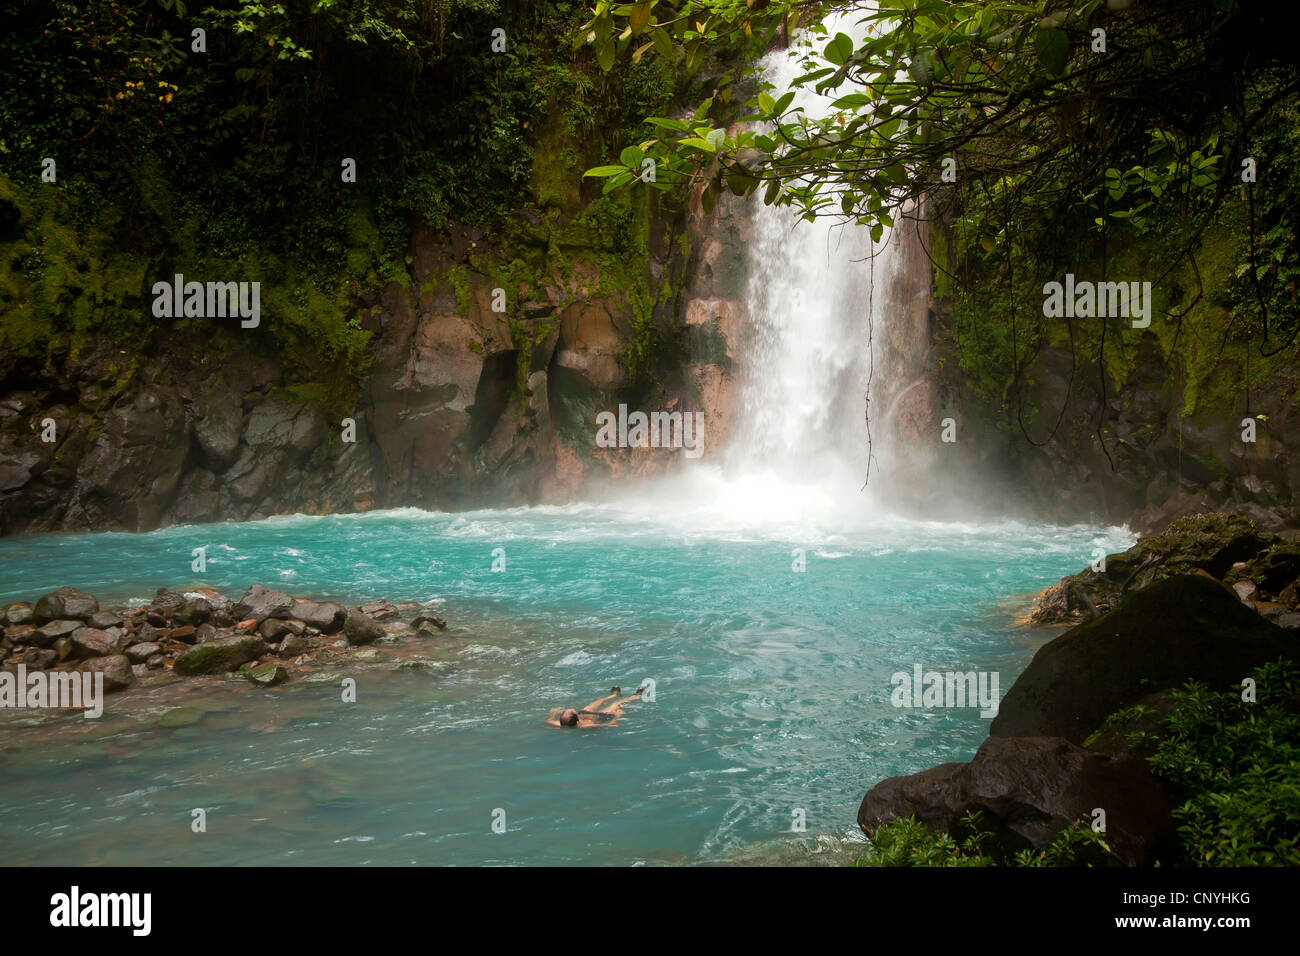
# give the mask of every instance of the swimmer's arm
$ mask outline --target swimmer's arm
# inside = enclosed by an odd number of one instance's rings
[[[561,727],[562,726],[558,720],[554,718],[549,718],[545,720],[546,724],[557,727]]]

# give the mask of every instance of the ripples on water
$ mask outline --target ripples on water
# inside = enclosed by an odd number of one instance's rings
[[[0,540],[0,600],[31,599],[59,585],[74,584],[109,602],[148,599],[157,587],[194,585],[190,550],[207,545],[209,570],[200,579],[233,595],[256,581],[308,596],[441,602],[455,633],[419,646],[425,669],[398,671],[390,660],[326,670],[271,691],[224,681],[189,682],[112,697],[102,721],[57,716],[38,726],[15,726],[26,714],[0,717],[0,834],[7,862],[59,864],[660,863],[851,858],[855,812],[864,791],[879,779],[970,756],[987,731],[975,712],[903,711],[889,706],[890,674],[913,666],[1001,671],[1004,692],[1044,638],[1010,626],[1013,601],[1085,563],[1096,541],[1113,550],[1129,543],[1124,531],[1023,525],[955,526],[836,515],[780,514],[737,495],[732,512],[674,508],[669,488],[659,500],[446,514],[413,510],[172,528],[148,534],[43,535]],[[616,729],[575,733],[540,723],[552,705],[583,705],[617,682],[629,691],[647,677],[657,681],[657,701],[632,705]],[[192,727],[161,728],[158,715],[184,703],[203,711]],[[337,681],[357,677],[358,703],[342,704]],[[207,809],[207,833],[190,832],[191,809]],[[790,835],[794,811],[804,810],[809,833]],[[791,571],[795,547],[805,549],[807,572]],[[505,548],[506,571],[491,571],[495,548]],[[505,810],[506,833],[490,827],[497,809]]]

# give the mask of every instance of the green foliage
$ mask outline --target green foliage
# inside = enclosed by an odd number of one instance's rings
[[[1026,867],[1089,865],[1093,862],[1105,860],[1109,852],[1103,837],[1082,824],[1064,829],[1049,846],[1039,851],[1024,849],[1003,860],[996,836],[985,828],[982,812],[972,810],[961,818],[952,835],[931,830],[912,816],[890,821],[868,835],[872,851],[855,861],[857,866],[932,867],[986,866],[1008,865]]]
[[[178,271],[262,280],[265,334],[284,347],[319,355],[320,363],[360,371],[369,334],[359,326],[359,297],[389,282],[407,283],[411,231],[421,221],[436,231],[453,221],[500,229],[515,211],[536,202],[535,151],[555,147],[550,182],[574,184],[557,196],[569,211],[578,205],[579,153],[601,150],[640,128],[640,115],[660,109],[676,89],[674,73],[661,64],[620,65],[606,77],[589,56],[571,55],[565,40],[584,14],[581,4],[564,0],[512,5],[493,0],[230,0],[200,5],[173,0],[130,5],[108,0],[16,0],[0,9],[0,169],[0,302],[19,315],[0,329],[6,347],[37,354],[65,330],[82,337],[112,321],[127,337],[143,338],[152,325],[145,282]],[[57,184],[40,183],[41,160],[48,155],[58,160]],[[357,182],[341,181],[342,159],[356,160]],[[190,49],[194,28],[206,30],[206,53]],[[504,49],[492,49],[497,28],[504,30]]]
[[[1277,662],[1254,671],[1258,700],[1245,703],[1240,690],[1217,692],[1195,682],[1175,695],[1176,707],[1166,720],[1168,734],[1149,759],[1152,770],[1185,799],[1175,811],[1185,864],[1223,866],[1259,865],[1300,866],[1300,669],[1288,662]]]

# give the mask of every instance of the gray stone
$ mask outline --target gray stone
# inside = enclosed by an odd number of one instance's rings
[[[302,636],[296,636],[291,634],[285,636],[278,649],[279,656],[286,659],[298,656],[306,651],[308,647],[306,638]]]
[[[349,645],[362,645],[371,643],[385,635],[383,628],[368,616],[357,609],[348,609],[344,629]]]
[[[331,602],[319,603],[307,600],[295,599],[290,610],[290,616],[323,633],[329,634],[336,633],[342,629],[346,616],[346,611],[341,605]]]
[[[125,653],[132,664],[141,664],[146,662],[154,655],[161,653],[162,650],[161,646],[155,643],[138,643],[128,648]]]
[[[259,630],[263,637],[270,642],[278,642],[287,634],[301,636],[304,631],[305,627],[301,622],[289,619],[266,619],[260,626]]]
[[[389,620],[399,616],[399,609],[393,604],[386,600],[377,600],[360,604],[360,610],[369,617],[377,621]]]
[[[238,620],[254,619],[260,622],[268,618],[284,619],[290,616],[293,599],[288,595],[261,585],[253,585],[231,608],[232,615]]]
[[[136,679],[129,659],[123,655],[115,655],[88,660],[81,664],[79,669],[84,672],[102,672],[104,676],[104,691],[109,692],[122,690],[132,685]]]
[[[123,623],[123,618],[120,613],[111,611],[100,611],[91,615],[87,620],[87,624],[92,627],[100,629],[106,629],[118,626]]]
[[[6,608],[4,619],[9,625],[24,625],[33,623],[33,606],[26,602],[15,602]]]
[[[33,610],[34,621],[38,624],[44,624],[51,621],[66,619],[76,619],[83,622],[100,609],[97,599],[72,587],[63,587],[39,599]]]
[[[83,659],[113,655],[119,650],[117,640],[106,631],[89,627],[81,627],[70,635],[73,647],[72,656],[77,659]]]
[[[69,637],[76,631],[84,626],[80,620],[56,620],[45,623],[28,636],[27,643],[44,647],[52,644],[58,637]]]

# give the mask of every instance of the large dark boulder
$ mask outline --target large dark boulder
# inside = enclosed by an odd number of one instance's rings
[[[867,833],[886,822],[912,814],[933,830],[949,833],[960,828],[960,818],[968,812],[981,811],[983,828],[993,833],[1004,856],[1026,848],[1043,849],[1071,824],[1092,824],[1095,809],[1105,811],[1105,840],[1118,860],[1132,866],[1152,863],[1171,842],[1175,833],[1169,805],[1143,760],[1130,756],[1113,757],[1087,751],[1059,737],[993,738],[987,739],[970,763],[948,763],[917,774],[890,778],[876,785],[865,796],[858,811],[858,823]]]
[[[1182,575],[1164,579],[1128,596],[1114,611],[1074,628],[1043,646],[1001,701],[998,714],[989,727],[991,737],[1059,736],[1080,744],[1110,715],[1159,690],[1179,686],[1193,679],[1221,688],[1237,684],[1259,665],[1283,657],[1296,658],[1300,645],[1295,636],[1267,621],[1242,604],[1230,589],[1203,575]]]
[[[63,587],[40,598],[37,602],[33,611],[33,618],[38,625],[56,620],[71,619],[85,621],[99,610],[99,604],[95,597],[72,587]]]

